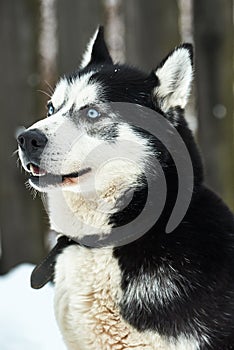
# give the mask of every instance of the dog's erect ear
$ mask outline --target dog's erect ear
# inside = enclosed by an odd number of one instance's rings
[[[99,27],[96,31],[93,36],[90,40],[88,44],[87,48],[83,56],[80,66],[80,68],[83,68],[91,64],[99,64],[106,63],[113,64],[113,62],[104,39],[104,30],[103,26],[99,26]]]
[[[159,80],[159,85],[153,90],[153,94],[156,101],[162,111],[166,112],[172,107],[178,106],[184,108],[187,102],[189,96],[193,74],[192,63],[193,65],[193,49],[191,44],[183,44],[170,53],[161,63],[154,72]]]

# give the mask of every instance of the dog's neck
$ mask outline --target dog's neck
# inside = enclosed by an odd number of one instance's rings
[[[88,235],[99,235],[103,236],[110,233],[114,222],[110,220],[116,213],[121,212],[131,202],[134,192],[134,188],[120,188],[113,184],[100,193],[91,193],[81,194],[65,191],[52,191],[48,193],[48,208],[51,228],[57,232],[79,240]]]

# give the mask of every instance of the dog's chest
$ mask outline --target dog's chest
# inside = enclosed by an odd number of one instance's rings
[[[78,246],[72,246],[65,249],[63,253],[59,255],[55,269],[55,311],[57,320],[67,346],[69,350],[167,350],[198,350],[197,344],[192,340],[182,338],[176,342],[165,339],[155,332],[139,332],[126,322],[121,316],[118,304],[122,294],[120,286],[121,280],[121,273],[118,265],[118,261],[112,256],[112,249],[108,248],[96,249],[90,249]]]
[[[134,344],[134,349],[141,349],[143,344],[130,328],[121,318],[118,307],[118,301],[121,297],[120,280],[120,272],[117,260],[112,257],[112,249],[108,248],[98,249],[89,249],[82,247],[73,246],[65,249],[64,251],[58,258],[56,266],[55,285],[55,307],[56,317],[68,348],[74,350],[111,349],[127,349],[130,343]]]

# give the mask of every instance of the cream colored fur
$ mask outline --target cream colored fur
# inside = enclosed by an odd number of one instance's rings
[[[56,266],[55,289],[55,309],[57,320],[67,346],[69,350],[183,350],[199,350],[199,345],[196,339],[182,335],[175,341],[161,337],[157,333],[147,332],[139,332],[133,328],[123,320],[119,312],[118,303],[121,297],[120,280],[120,271],[118,265],[117,260],[112,257],[112,248],[90,249],[83,247],[73,246],[67,248],[58,258]]]

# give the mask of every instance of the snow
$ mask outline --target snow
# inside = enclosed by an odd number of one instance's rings
[[[33,290],[30,286],[30,275],[34,267],[33,265],[23,264],[18,266],[5,275],[0,277],[0,350],[67,350],[64,345],[54,317],[53,302],[53,286],[48,284],[43,288],[39,290]]]

